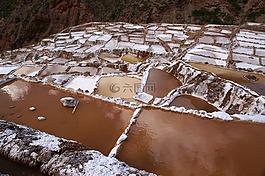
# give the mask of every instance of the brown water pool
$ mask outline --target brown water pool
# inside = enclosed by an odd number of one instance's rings
[[[17,162],[15,162],[1,155],[0,156],[0,175],[3,174],[9,174],[11,176],[43,176],[45,175],[41,173],[39,169],[30,167]]]
[[[132,63],[142,62],[144,60],[134,55],[128,54],[127,54],[123,56],[122,57],[121,59],[127,62]]]
[[[149,109],[142,112],[135,125],[133,125],[127,139],[122,145],[118,154],[118,159],[127,163],[132,166],[159,174],[170,176],[191,176],[195,175],[204,176],[251,176],[263,176],[265,173],[265,124],[259,124],[255,123],[234,121],[228,122],[210,119],[204,119],[196,118],[190,115],[176,113],[159,110],[151,110]]]
[[[203,110],[208,111],[206,112],[211,112],[218,111],[216,110],[218,109],[211,105],[207,102],[203,100],[192,96],[186,95],[181,95],[183,96],[176,97],[170,105],[171,106],[181,107],[185,107],[186,109]]]
[[[29,83],[19,80],[5,86],[0,89],[0,118],[9,121],[24,125],[61,137],[68,139],[79,141],[87,146],[100,151],[104,154],[107,155],[114,145],[116,141],[127,126],[128,125],[133,112],[132,110],[128,109],[99,100],[72,94],[55,89],[51,87],[42,85]],[[66,96],[71,96],[80,101],[77,109],[74,115],[72,115],[72,108],[65,108],[60,102],[60,98],[65,97]],[[46,120],[42,121],[37,120],[38,115],[46,117]],[[28,107],[35,106],[36,111],[30,111]]]
[[[191,65],[200,69],[210,72],[214,73],[220,77],[225,79],[230,80],[249,88],[261,95],[265,95],[265,76],[259,74],[255,74],[239,71],[232,70],[223,68],[220,68],[208,65],[197,63],[188,63]],[[253,82],[254,81],[249,81],[243,78],[244,75],[248,75],[249,74],[254,75],[260,80]]]
[[[147,83],[145,88],[145,92],[150,94],[154,96],[155,97],[159,97],[161,98],[165,96],[172,90],[180,86],[181,86],[181,82],[175,78],[175,77],[161,70],[157,69],[151,69],[148,76]]]
[[[141,81],[140,79],[127,76],[107,76],[109,77],[104,77],[100,78],[99,82],[98,91],[97,93],[106,96],[116,98],[120,97],[123,98],[129,99],[134,97],[136,93],[137,88],[138,84],[139,86]]]

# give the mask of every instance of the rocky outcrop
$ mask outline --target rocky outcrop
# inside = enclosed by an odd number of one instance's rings
[[[153,174],[130,167],[114,158],[107,157],[97,151],[92,150],[79,143],[63,139],[23,126],[1,120],[0,121],[0,154],[4,155],[11,159],[25,164],[31,166],[40,167],[42,172],[42,173],[50,175],[106,175],[128,175],[132,174],[141,175],[155,175]]]

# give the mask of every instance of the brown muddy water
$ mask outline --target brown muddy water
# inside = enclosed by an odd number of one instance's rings
[[[0,175],[3,174],[9,174],[11,176],[43,176],[45,175],[41,173],[39,169],[30,167],[17,162],[15,162],[1,155],[0,156]]]
[[[181,95],[183,96],[176,97],[170,105],[171,106],[181,107],[185,107],[186,109],[203,110],[207,111],[208,112],[213,112],[218,110],[218,109],[211,105],[207,102],[203,100],[192,96],[186,95]]]
[[[181,82],[175,78],[175,77],[161,70],[157,69],[151,69],[148,76],[147,83],[145,88],[145,92],[150,94],[154,96],[155,97],[159,97],[161,98],[165,96],[172,90],[180,86],[181,86]]]
[[[223,68],[220,68],[208,65],[197,63],[188,63],[191,65],[200,69],[210,72],[214,73],[220,77],[224,79],[230,80],[237,83],[242,85],[251,89],[260,95],[265,95],[265,76],[259,74],[255,74],[239,71],[232,70]],[[260,80],[253,82],[254,81],[249,81],[243,78],[244,75],[250,75],[249,74],[254,75]]]
[[[9,121],[28,126],[32,128],[46,132],[64,138],[74,140],[80,142],[93,149],[100,150],[103,154],[108,155],[108,154],[115,144],[117,140],[129,123],[131,117],[133,112],[132,110],[115,105],[99,100],[76,95],[55,89],[51,87],[38,84],[29,83],[18,80],[10,84],[3,86],[0,90],[0,118]],[[67,96],[71,96],[76,98],[79,102],[76,112],[72,115],[73,109],[64,107],[60,102],[60,98]],[[46,117],[46,120],[40,122],[37,118],[38,116],[42,116]],[[29,108],[33,106],[37,109],[34,111],[30,111]]]
[[[137,120],[136,124],[132,126],[127,139],[122,145],[118,153],[118,159],[127,163],[132,166],[166,176],[193,176],[195,175],[202,176],[264,176],[265,172],[265,124],[260,124],[247,122],[233,121],[228,122],[212,119],[203,119],[190,115],[149,109],[143,111]]]
[[[130,99],[134,97],[136,93],[137,89],[137,86],[139,86],[141,81],[140,79],[127,76],[106,76],[108,77],[104,77],[100,78],[99,82],[98,91],[97,93],[108,97],[119,98],[117,97],[123,98]]]
[[[127,62],[132,63],[142,62],[144,60],[134,55],[128,54],[127,54],[123,56],[122,57],[121,59]]]

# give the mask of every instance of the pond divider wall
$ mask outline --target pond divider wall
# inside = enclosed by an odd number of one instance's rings
[[[181,89],[182,94],[186,94],[194,96],[202,99],[217,107],[217,108],[230,114],[243,114],[250,115],[261,114],[265,114],[265,97],[259,95],[253,91],[238,84],[231,81],[225,80],[220,78],[214,74],[204,71],[197,69],[181,61],[178,61],[166,67],[163,70],[172,75],[182,82],[183,86],[186,86]]]

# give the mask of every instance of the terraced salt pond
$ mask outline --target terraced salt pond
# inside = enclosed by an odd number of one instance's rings
[[[225,175],[256,176],[260,176],[265,174],[265,166],[264,162],[265,154],[264,150],[265,146],[265,124],[258,124],[254,123],[233,121],[227,122],[209,119],[203,119],[189,115],[168,112],[160,110],[145,109],[137,119],[136,124],[132,126],[127,139],[122,145],[118,153],[118,159],[127,163],[132,166],[152,172],[168,176],[175,175],[187,176],[194,175],[210,175],[221,176]]]
[[[107,155],[116,143],[116,141],[128,125],[133,112],[132,110],[128,109],[99,100],[82,96],[75,95],[67,92],[57,90],[51,87],[38,84],[29,83],[19,80],[4,86],[0,90],[0,117],[1,119],[25,125],[51,134],[68,139],[75,140],[84,144],[87,146],[100,151],[104,154]],[[75,113],[72,114],[73,109],[64,107],[60,102],[60,98],[64,97],[69,96],[75,97],[79,101],[79,105]],[[38,116],[42,116],[46,117],[46,120],[40,122],[37,118]],[[31,111],[28,109],[32,106],[36,107],[36,111]]]
[[[94,74],[95,76],[98,70],[96,67],[71,67],[69,71],[67,72],[70,73],[76,73],[74,72],[81,73],[89,73],[89,75],[93,76]]]
[[[169,105],[172,106],[181,107],[185,107],[187,109],[202,110],[206,110],[204,111],[208,112],[218,111],[217,108],[216,108],[205,101],[201,99],[191,96],[187,95],[183,95],[174,99],[174,101]]]
[[[139,58],[136,56],[129,54],[125,54],[127,55],[124,55],[121,59],[127,62],[134,63],[140,62],[144,60],[140,58]]]
[[[239,26],[170,24],[146,24],[136,25],[124,23],[100,23],[96,22],[68,28],[64,33],[59,33],[30,46],[10,51],[2,52],[0,60],[0,82],[0,118],[47,132],[57,136],[78,141],[107,155],[111,149],[121,146],[117,158],[133,166],[166,176],[177,175],[183,176],[188,175],[221,175],[260,176],[265,175],[264,152],[265,144],[264,104],[265,100],[263,96],[258,97],[248,90],[218,79],[212,80],[211,76],[195,69],[182,62],[201,62],[201,64],[191,64],[196,67],[214,73],[223,78],[231,80],[248,87],[261,95],[265,95],[265,81],[264,76],[251,73],[234,71],[203,64],[207,62],[211,64],[225,66],[229,59],[229,52],[233,53],[232,58],[236,63],[237,68],[257,70],[264,72],[264,33],[253,31],[235,30],[249,24]],[[222,112],[207,114],[200,112],[204,119],[186,113],[198,113],[198,111],[186,111],[182,108],[168,107],[168,103],[179,94],[170,105],[209,112],[216,111],[215,107],[196,97],[204,98],[214,103],[228,113],[243,113],[239,119],[235,119]],[[21,81],[17,81],[7,84],[5,78],[9,79],[13,77],[12,73],[28,81],[40,81],[71,91],[81,93],[78,95],[46,86]],[[80,102],[76,112],[72,114],[72,109],[63,107],[59,101],[64,96],[73,96]],[[139,115],[140,109],[135,110],[136,123],[130,123],[130,130],[126,129],[132,116],[134,109],[125,108],[116,104],[144,108],[143,112]],[[147,82],[144,91],[149,94],[135,94],[139,87],[145,83],[147,77]],[[259,80],[255,82],[244,79],[244,75],[255,75]],[[230,50],[226,47],[232,42],[236,41],[237,47]],[[0,159],[0,166],[8,168],[6,159]],[[182,112],[182,114],[159,110],[161,105],[165,109]],[[187,85],[178,92],[178,87],[183,86],[176,76]],[[101,172],[107,166],[99,164],[97,171]],[[40,116],[44,116],[47,120],[41,121],[36,119]],[[197,83],[203,80],[203,84],[193,85],[192,79]],[[164,97],[173,90],[177,90],[169,97]],[[239,120],[248,120],[262,123],[243,122]],[[30,106],[36,107],[36,111],[29,111]],[[111,156],[116,156],[116,150],[112,150]],[[115,163],[110,173],[118,167]],[[180,62],[175,56],[184,57]],[[41,56],[32,60],[36,53]],[[184,93],[196,96],[180,95]],[[92,95],[85,97],[83,93]],[[119,97],[126,101],[118,101]],[[79,165],[75,170],[81,170]],[[153,65],[157,67],[149,70]],[[157,68],[164,68],[165,72]],[[167,73],[172,73],[175,77]]]
[[[113,54],[107,53],[102,53],[99,55],[99,59],[100,58],[107,61],[112,62],[116,62],[120,60],[120,56],[119,56]]]
[[[24,66],[14,72],[14,74],[21,75],[32,76],[36,76],[37,74],[42,68],[41,66]]]
[[[128,98],[130,99],[134,97],[136,93],[137,86],[139,86],[141,81],[140,79],[132,77],[126,76],[106,76],[101,78],[100,77],[98,91],[97,93],[108,97],[118,98],[119,97],[124,98]]]
[[[58,73],[65,73],[67,68],[69,67],[67,66],[53,65],[51,66],[47,66],[47,68],[43,71],[42,72],[40,75],[40,76],[44,76]]]
[[[117,73],[115,74],[119,73],[123,73],[122,72],[116,69],[107,67],[104,67],[100,69],[99,74],[99,75],[103,75],[113,73]]]
[[[149,73],[145,90],[145,92],[150,94],[154,96],[155,97],[163,97],[167,95],[170,91],[180,86],[181,86],[181,82],[178,80],[173,76],[161,70],[157,69],[151,69],[149,72]]]
[[[256,74],[244,72],[237,71],[228,69],[220,68],[208,65],[197,63],[188,63],[191,65],[200,69],[210,72],[214,73],[220,77],[225,79],[230,80],[247,87],[253,90],[259,94],[261,95],[265,95],[265,76],[259,75],[261,74]],[[248,75],[250,74],[253,75],[258,78],[258,81],[252,82],[254,81],[249,81],[243,78],[243,76]]]

